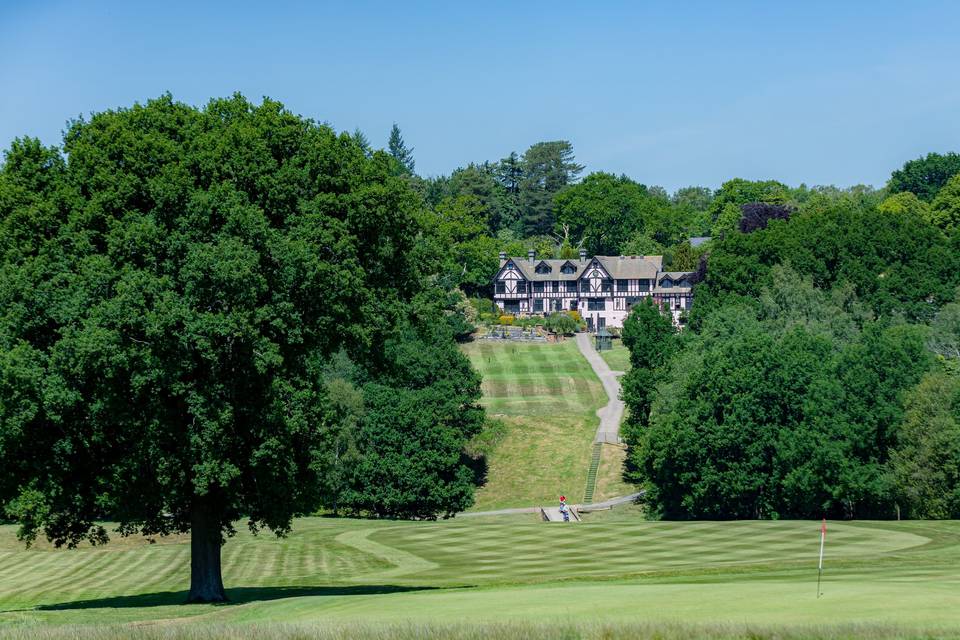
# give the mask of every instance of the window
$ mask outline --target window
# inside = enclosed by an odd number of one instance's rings
[[[574,311],[578,310],[577,309],[577,301],[575,300],[570,300],[569,305],[569,310]]]
[[[516,300],[509,300],[504,302],[504,311],[507,313],[511,313],[515,314],[520,312],[520,302]]]
[[[545,263],[541,263],[536,266],[535,271],[536,273],[541,274],[552,273],[552,268]]]
[[[575,273],[576,269],[573,265],[569,263],[565,263],[561,269],[561,273],[566,274],[571,274]]]
[[[532,308],[530,313],[542,313],[544,308],[544,299],[534,299]]]
[[[601,311],[605,310],[605,300],[601,299],[589,299],[588,302],[588,311]]]
[[[566,284],[566,293],[577,293],[578,288],[577,287],[577,281],[568,281],[564,284]]]
[[[534,282],[533,285],[533,292],[536,293],[543,293],[544,291],[544,282],[540,281],[541,282]]]
[[[627,309],[631,308],[634,305],[638,303],[641,299],[640,297],[627,297],[625,300]]]
[[[624,279],[616,279],[616,290],[619,292],[624,292],[628,291],[628,280]]]
[[[661,282],[661,286],[664,288],[672,288],[673,286],[673,281],[669,278],[664,278]]]
[[[498,281],[496,284],[496,293],[499,294],[505,294],[506,292],[506,283],[502,281]]]
[[[612,288],[612,284],[610,280],[603,280],[601,283],[601,291],[604,292],[610,292]]]
[[[639,279],[638,282],[638,286],[640,291],[650,291],[650,279]]]
[[[552,282],[548,281],[543,282],[544,288],[543,287],[544,292],[549,293],[554,290],[553,289]]]

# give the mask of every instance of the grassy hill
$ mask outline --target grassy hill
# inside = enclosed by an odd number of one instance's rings
[[[478,492],[474,510],[481,510],[555,503],[559,495],[565,495],[576,503],[583,498],[593,438],[598,424],[596,411],[608,401],[600,383],[573,340],[556,343],[503,343],[494,341],[478,340],[463,347],[474,366],[483,376],[483,403],[491,416],[502,420],[508,427],[506,435],[489,459],[488,482]]]
[[[509,625],[545,624],[556,632],[567,620],[578,625],[577,637],[629,637],[633,625],[656,625],[662,636],[759,637],[807,637],[812,629],[817,637],[913,637],[903,629],[926,629],[943,636],[960,627],[960,522],[873,522],[829,523],[823,598],[815,594],[818,522],[790,521],[667,523],[646,522],[631,510],[590,515],[581,525],[543,524],[530,517],[456,519],[438,523],[301,519],[287,540],[241,532],[224,547],[224,576],[231,605],[181,606],[190,566],[187,539],[173,538],[152,545],[137,537],[102,547],[56,552],[43,545],[26,551],[14,540],[14,527],[0,527],[0,637],[77,637],[77,633],[95,630],[101,638],[129,637],[133,630],[162,630],[164,639],[212,637],[229,627],[228,637],[316,637],[316,629],[345,629],[343,637],[366,635],[350,625],[399,625],[394,632],[377,631],[376,638],[403,637],[415,627],[424,637],[511,637],[495,627],[482,632],[469,625],[494,622]],[[314,633],[291,635],[270,623],[308,624]],[[137,623],[119,630],[101,626],[60,628],[52,625],[97,625]],[[239,623],[256,623],[258,627],[233,627]]]

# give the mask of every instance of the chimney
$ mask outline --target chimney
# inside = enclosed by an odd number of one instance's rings
[[[501,261],[506,260],[506,252],[504,251],[500,251],[499,254],[499,258]]]
[[[531,249],[529,250],[528,251],[528,260],[531,264],[535,262],[535,250]]]
[[[579,251],[579,258],[580,262],[585,262],[586,260],[586,250],[582,248]]]

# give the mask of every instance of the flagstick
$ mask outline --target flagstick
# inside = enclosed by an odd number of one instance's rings
[[[825,519],[821,529],[821,536],[818,569],[817,598],[818,600],[821,595],[821,584],[823,561],[824,543],[826,530]]]

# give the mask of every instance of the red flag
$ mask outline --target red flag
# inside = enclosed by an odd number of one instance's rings
[[[825,516],[822,521],[821,531],[821,535],[825,537],[827,530]]]

